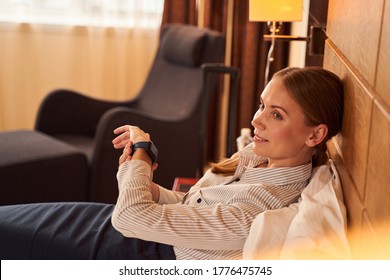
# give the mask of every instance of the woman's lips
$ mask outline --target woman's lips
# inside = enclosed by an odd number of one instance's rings
[[[263,143],[266,142],[270,142],[268,140],[261,137],[257,135],[255,135],[253,139],[255,142],[259,142]]]

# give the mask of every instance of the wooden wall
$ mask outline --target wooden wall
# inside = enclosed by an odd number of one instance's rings
[[[390,66],[390,0],[375,0],[371,1],[361,0],[330,0],[329,4],[327,24],[327,34],[328,38],[325,48],[324,67],[333,71],[342,77],[345,82],[345,106],[343,126],[341,134],[330,143],[329,147],[333,158],[340,173],[348,212],[349,224],[349,236],[354,258],[390,258]]]

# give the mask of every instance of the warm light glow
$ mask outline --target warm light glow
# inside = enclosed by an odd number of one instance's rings
[[[249,20],[252,21],[302,21],[302,16],[303,0],[250,0],[249,13]]]
[[[330,260],[334,259],[343,260],[390,260],[390,222],[386,221],[376,225],[374,232],[372,228],[365,227],[361,228],[349,228],[346,236],[348,241],[348,248],[343,247],[342,238],[343,233],[331,234],[320,236],[312,234],[305,241],[304,237],[299,244],[289,244],[293,247],[283,246],[284,253],[281,252],[282,248],[276,248],[268,250],[266,254],[253,254],[252,259],[275,259],[318,260]]]

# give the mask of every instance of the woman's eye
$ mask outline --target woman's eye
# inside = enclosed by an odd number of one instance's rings
[[[282,120],[283,118],[281,114],[277,112],[273,112],[272,114],[274,118],[278,120]]]
[[[259,110],[262,111],[265,109],[265,106],[262,102],[259,106]]]

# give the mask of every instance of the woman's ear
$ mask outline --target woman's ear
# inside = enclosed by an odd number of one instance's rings
[[[306,144],[306,145],[310,147],[314,147],[321,143],[326,137],[328,133],[328,129],[327,125],[323,124],[322,124],[315,126],[309,138],[307,139]]]

